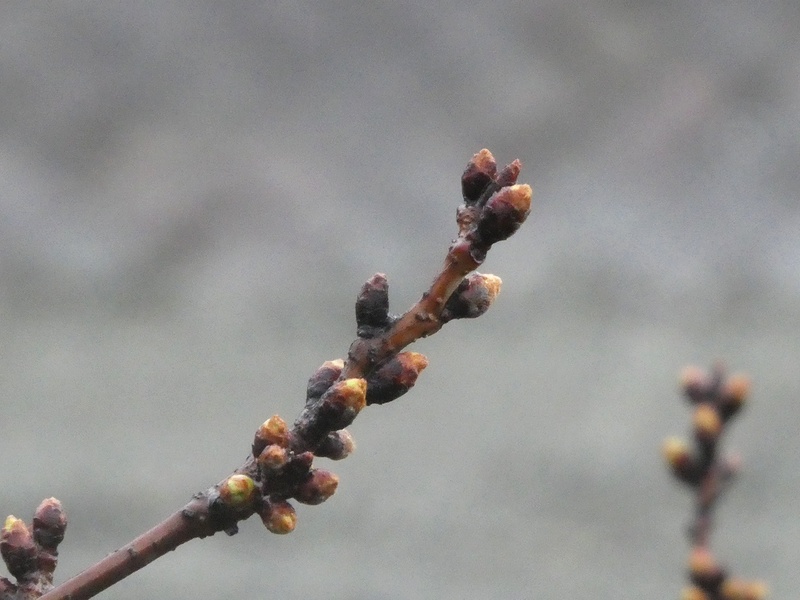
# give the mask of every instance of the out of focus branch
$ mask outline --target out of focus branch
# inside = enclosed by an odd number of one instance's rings
[[[718,563],[711,552],[710,545],[714,509],[721,495],[727,488],[740,468],[740,459],[735,456],[720,456],[719,448],[723,433],[731,418],[739,412],[747,397],[750,385],[748,379],[741,375],[726,377],[722,367],[717,364],[710,374],[694,367],[688,367],[682,372],[681,381],[684,396],[694,408],[693,419],[694,446],[678,438],[669,438],[664,442],[663,451],[668,464],[676,478],[691,487],[695,493],[695,511],[688,533],[691,545],[689,564],[689,578],[692,585],[683,591],[682,600],[763,600],[767,593],[766,586],[760,582],[742,580],[729,575],[727,569]]]

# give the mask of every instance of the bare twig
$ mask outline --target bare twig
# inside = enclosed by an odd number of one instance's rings
[[[437,332],[447,321],[483,315],[499,292],[501,280],[493,275],[470,274],[482,263],[491,245],[512,235],[529,215],[532,191],[528,185],[516,185],[521,163],[515,161],[498,172],[494,158],[488,150],[482,150],[472,158],[462,176],[463,205],[457,210],[458,237],[450,246],[442,268],[420,300],[400,317],[388,314],[388,282],[384,274],[376,274],[363,285],[356,302],[357,339],[351,344],[346,360],[326,361],[309,380],[305,407],[291,428],[277,414],[266,421],[256,432],[247,461],[230,476],[208,490],[195,495],[187,505],[149,531],[61,585],[52,589],[52,571],[55,567],[55,545],[50,549],[51,567],[48,572],[29,557],[22,567],[8,568],[18,581],[17,585],[0,578],[0,600],[17,600],[40,597],[45,600],[79,600],[91,597],[187,541],[223,531],[231,535],[237,532],[237,522],[258,513],[267,528],[274,533],[288,533],[294,529],[297,517],[289,499],[308,504],[320,504],[336,491],[338,476],[323,469],[312,468],[313,459],[318,456],[337,460],[347,457],[355,446],[346,428],[365,405],[389,403],[409,390],[428,361],[422,354],[401,351],[412,342]],[[22,522],[17,519],[3,529],[3,543],[12,549],[11,558],[36,554],[16,532]],[[36,581],[38,585],[24,587],[27,580]]]

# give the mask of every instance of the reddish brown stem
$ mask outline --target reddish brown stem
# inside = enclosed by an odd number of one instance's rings
[[[198,496],[184,507],[159,524],[82,572],[42,596],[41,600],[82,600],[90,598],[116,583],[184,543],[196,538],[202,538],[214,534],[217,529],[211,525],[207,512],[207,503],[204,496]]]
[[[368,282],[368,289],[356,312],[364,327],[352,344],[336,385],[327,382],[328,390],[321,396],[311,397],[290,432],[282,420],[284,446],[271,446],[287,459],[286,469],[280,473],[260,470],[258,456],[275,442],[269,428],[254,442],[253,455],[236,471],[237,477],[227,478],[204,493],[196,495],[190,503],[155,527],[86,570],[41,597],[47,600],[77,600],[89,598],[191,539],[206,537],[220,531],[235,533],[236,523],[258,511],[262,518],[276,505],[291,497],[308,504],[317,504],[332,494],[338,480],[333,475],[320,470],[310,471],[313,453],[329,435],[348,425],[365,403],[366,377],[414,341],[437,332],[446,321],[455,317],[454,308],[442,319],[444,307],[466,275],[478,267],[492,244],[511,236],[528,215],[531,191],[528,185],[514,186],[521,165],[516,160],[497,175],[492,154],[483,150],[474,157],[461,180],[465,190],[465,204],[458,211],[459,237],[450,247],[443,267],[421,299],[396,321],[388,320],[384,298],[385,278],[377,276]],[[249,481],[249,486],[231,488],[230,483],[236,478]],[[499,288],[499,279],[495,277],[489,295],[493,298]],[[488,306],[489,298],[483,307],[462,316],[477,316]],[[264,522],[272,532],[279,528],[274,522]],[[313,486],[316,480],[328,483],[324,486]],[[411,362],[420,368],[417,360]]]
[[[420,338],[426,337],[438,331],[443,325],[439,318],[447,301],[466,275],[477,268],[480,264],[470,255],[469,244],[460,239],[451,246],[441,272],[437,275],[429,289],[416,304],[409,309],[392,327],[381,336],[370,339],[358,339],[351,346],[348,358],[340,378],[364,377],[370,373],[374,367]]]
[[[208,504],[204,496],[197,498],[153,528],[84,571],[42,596],[41,600],[82,600],[90,598],[188,541],[213,535],[220,527],[211,524],[207,514]],[[438,318],[447,300],[464,277],[478,266],[466,250],[466,245],[454,246],[449,252],[443,270],[438,274],[430,288],[416,304],[399,319],[385,335],[369,340],[360,339],[355,341],[347,364],[340,378],[363,377],[382,361],[418,339],[436,332],[442,325]],[[251,472],[254,463],[250,460],[236,472]],[[296,452],[303,452],[309,448],[297,448]]]

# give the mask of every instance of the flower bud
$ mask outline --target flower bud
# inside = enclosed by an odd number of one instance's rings
[[[716,408],[712,405],[708,403],[701,403],[696,407],[693,417],[693,424],[696,437],[698,441],[705,443],[710,443],[717,439],[722,430],[722,420]]]
[[[276,444],[272,444],[268,446],[258,455],[257,460],[259,466],[270,471],[275,471],[280,469],[286,465],[290,460],[289,451],[285,448]]]
[[[287,534],[293,531],[296,527],[297,517],[295,510],[289,502],[285,501],[269,501],[264,503],[263,507],[260,511],[260,516],[264,524],[269,531],[275,534]]]
[[[490,245],[508,238],[516,231],[525,220],[530,212],[532,193],[531,187],[525,183],[502,188],[489,199],[482,211],[477,224],[477,233],[484,243]]]
[[[37,549],[32,535],[25,522],[11,515],[7,517],[0,533],[0,552],[10,574],[19,580],[37,569]]]
[[[684,588],[681,594],[681,600],[710,600],[710,597],[700,588],[692,586],[694,587]]]
[[[462,175],[461,179],[462,189],[462,194],[466,205],[472,205],[476,203],[485,189],[495,178],[497,166],[495,159],[488,149],[483,149],[473,156]]]
[[[328,431],[332,431],[342,429],[350,425],[360,411],[366,404],[367,383],[365,379],[357,378],[351,378],[342,381],[338,381],[329,388],[322,397],[319,411],[320,425]]]
[[[362,287],[356,301],[355,307],[358,337],[371,338],[379,334],[389,323],[389,315],[388,282],[386,276],[380,272],[370,278]]]
[[[33,535],[35,540],[41,547],[53,550],[63,541],[67,524],[67,518],[60,501],[52,497],[43,501],[36,510],[33,519]]]
[[[695,546],[691,552],[689,560],[689,575],[692,583],[704,589],[713,589],[719,586],[725,576],[724,569],[718,564],[709,550],[703,546]]]
[[[447,301],[439,319],[444,323],[454,319],[479,317],[487,311],[499,293],[503,282],[499,277],[489,274],[472,273],[462,281]]]
[[[708,396],[710,384],[708,375],[700,368],[693,366],[687,366],[682,369],[679,379],[680,386],[684,394],[691,403],[698,403],[704,400]]]
[[[515,160],[510,164],[505,166],[496,177],[496,184],[501,188],[510,186],[516,184],[517,179],[521,170],[521,164],[519,160]]]
[[[307,388],[307,400],[317,399],[323,395],[339,377],[344,366],[344,362],[341,358],[336,360],[324,362],[315,372],[308,381]]]
[[[310,476],[296,488],[293,494],[294,498],[298,501],[305,504],[312,505],[320,504],[334,494],[338,486],[338,476],[324,469],[315,469],[310,472]]]
[[[764,600],[768,594],[768,588],[765,583],[757,581],[748,581],[732,578],[727,578],[723,583],[721,589],[721,598],[724,600]]]
[[[721,386],[719,403],[723,418],[726,420],[738,412],[745,402],[749,394],[750,386],[750,381],[745,375],[733,375],[726,380]]]
[[[700,476],[700,470],[695,459],[692,455],[690,448],[682,439],[671,437],[665,440],[662,446],[662,452],[675,477],[689,484],[695,484],[699,482]]]
[[[278,415],[273,415],[259,427],[255,435],[252,447],[252,453],[254,457],[258,457],[265,447],[272,444],[276,444],[284,447],[288,446],[289,430],[286,422]]]
[[[328,458],[332,460],[342,460],[351,454],[355,449],[355,443],[353,437],[346,429],[331,432],[314,452],[317,457],[321,457]]]
[[[384,404],[396,399],[404,394],[413,387],[421,371],[427,367],[428,361],[424,355],[414,352],[401,352],[382,365],[369,376],[367,387],[366,404]]]
[[[220,500],[227,506],[236,509],[248,507],[252,502],[256,496],[256,486],[254,480],[248,476],[243,474],[233,474],[220,486],[219,493]]]

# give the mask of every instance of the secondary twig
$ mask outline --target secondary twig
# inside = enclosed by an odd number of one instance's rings
[[[719,498],[740,468],[740,458],[733,456],[719,457],[719,444],[726,425],[742,406],[748,394],[750,385],[747,377],[736,375],[726,378],[722,367],[717,364],[710,374],[693,367],[685,368],[681,377],[683,392],[689,402],[695,407],[693,416],[694,448],[679,438],[668,438],[664,443],[663,449],[666,460],[676,478],[695,489],[695,511],[688,533],[692,547],[689,560],[689,578],[692,585],[683,591],[682,600],[763,600],[766,596],[766,587],[762,582],[747,581],[729,576],[727,570],[717,562],[710,550],[713,511]]]
[[[409,390],[428,361],[422,354],[400,351],[418,339],[433,334],[450,320],[483,315],[498,294],[501,282],[496,276],[472,273],[483,261],[492,244],[512,236],[529,214],[532,191],[528,185],[516,185],[521,163],[515,161],[498,172],[494,157],[485,148],[472,158],[461,178],[464,203],[457,211],[458,237],[450,246],[442,268],[420,300],[400,317],[388,314],[388,282],[384,274],[376,274],[363,285],[356,302],[357,339],[350,346],[346,360],[327,361],[309,379],[305,407],[291,428],[277,414],[266,421],[255,433],[249,458],[230,476],[208,490],[195,495],[186,506],[149,531],[56,588],[51,589],[57,542],[48,549],[50,561],[27,559],[18,567],[15,556],[35,556],[36,550],[18,530],[26,525],[18,519],[7,521],[2,533],[3,556],[18,584],[0,578],[0,600],[19,600],[40,597],[47,600],[79,600],[91,597],[187,541],[224,531],[230,535],[236,533],[238,522],[258,513],[268,529],[276,534],[293,531],[297,518],[289,499],[308,504],[320,504],[335,492],[339,478],[325,469],[311,468],[315,456],[342,460],[354,450],[354,441],[345,429],[365,405],[389,403]]]

